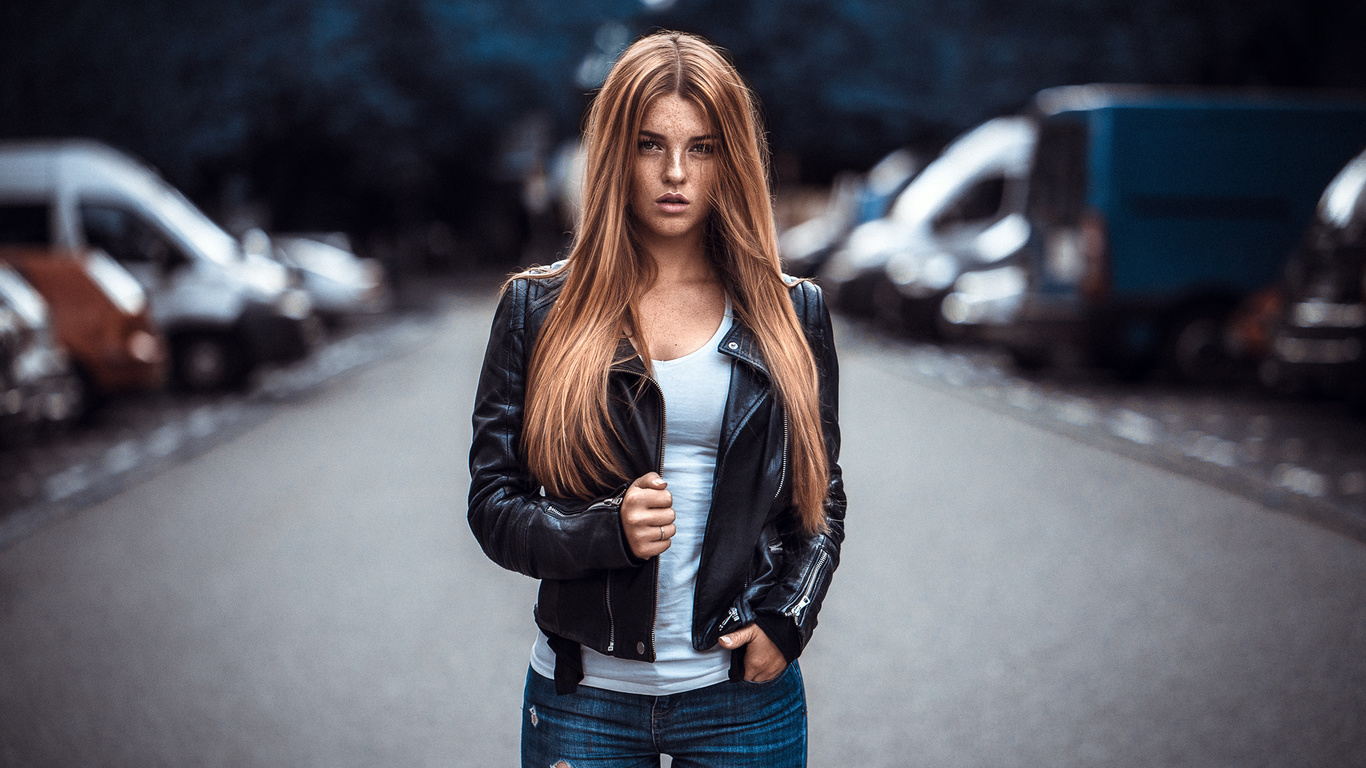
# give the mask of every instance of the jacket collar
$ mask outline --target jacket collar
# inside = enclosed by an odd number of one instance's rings
[[[752,331],[737,319],[734,320],[731,330],[723,337],[717,351],[748,363],[766,376],[769,373],[757,341]]]

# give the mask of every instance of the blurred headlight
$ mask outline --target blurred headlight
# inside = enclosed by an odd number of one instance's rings
[[[917,281],[921,273],[921,259],[918,254],[903,252],[895,254],[889,258],[886,269],[887,277],[899,287],[908,285]]]
[[[959,263],[957,259],[945,253],[937,253],[926,259],[922,272],[921,282],[929,289],[933,291],[940,291],[952,285],[959,272]]]
[[[941,310],[946,320],[956,324],[990,322],[998,323],[1009,322],[1020,309],[1027,286],[1026,275],[1021,267],[1009,266],[998,269],[964,273],[956,282],[954,292],[946,297]]]
[[[287,268],[280,264],[267,258],[248,255],[237,267],[234,274],[251,287],[268,297],[272,297],[287,289],[289,276]]]
[[[153,335],[143,330],[136,330],[128,336],[127,341],[128,352],[135,359],[144,363],[154,363],[159,361],[162,357],[161,345]]]
[[[1361,357],[1361,344],[1356,338],[1336,339],[1301,339],[1289,336],[1280,336],[1274,343],[1273,349],[1277,357],[1289,363],[1316,364],[1339,364],[1353,362]]]
[[[1045,248],[1045,258],[1044,265],[1049,277],[1058,282],[1071,285],[1079,283],[1085,272],[1086,265],[1079,230],[1071,228],[1054,231],[1048,236]]]
[[[147,305],[146,293],[140,284],[124,269],[103,252],[98,250],[91,253],[85,262],[85,269],[90,276],[124,313],[130,315],[140,314]]]
[[[1359,304],[1339,304],[1316,300],[1295,303],[1292,310],[1292,321],[1294,325],[1305,328],[1320,327],[1343,328],[1358,328],[1366,326],[1366,306]]]
[[[283,293],[277,303],[277,307],[281,314],[292,319],[303,320],[311,313],[312,303],[308,295],[302,291],[291,289]]]

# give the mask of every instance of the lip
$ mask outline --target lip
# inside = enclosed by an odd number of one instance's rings
[[[657,205],[664,213],[681,213],[686,210],[690,202],[686,196],[678,193],[666,193],[655,200]]]

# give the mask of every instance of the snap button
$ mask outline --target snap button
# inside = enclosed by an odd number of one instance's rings
[[[636,645],[637,654],[644,655],[645,651],[645,646],[643,641],[638,641]]]
[[[738,348],[738,343],[733,341],[728,344],[728,347],[733,350],[739,349]]]

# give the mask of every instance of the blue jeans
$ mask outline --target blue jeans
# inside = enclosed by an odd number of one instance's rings
[[[806,764],[806,709],[803,681],[796,661],[775,679],[762,683],[729,681],[678,694],[655,696],[615,692],[580,685],[575,693],[558,697],[554,682],[529,669],[526,684],[522,717],[521,762],[523,768],[598,768],[659,768],[661,754],[671,755],[675,768],[730,768],[737,765],[770,768],[803,768]]]

